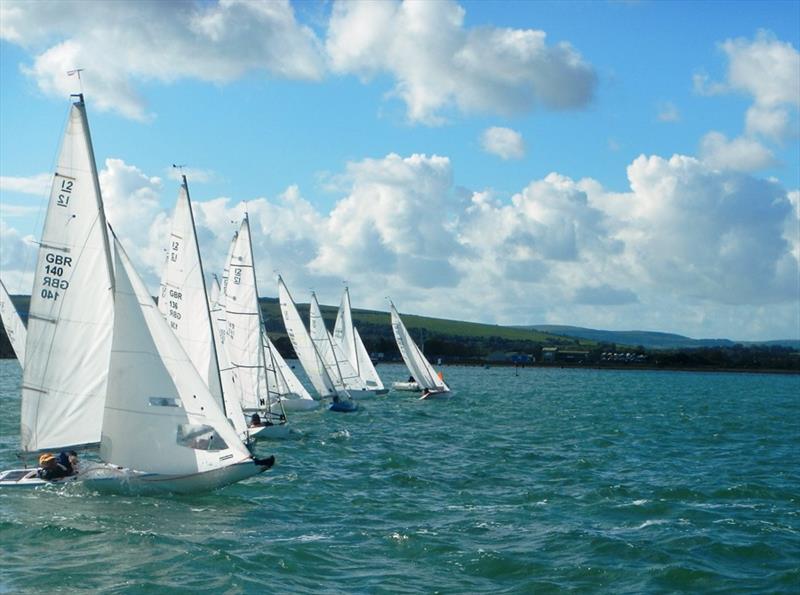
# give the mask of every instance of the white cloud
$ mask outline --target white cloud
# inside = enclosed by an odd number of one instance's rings
[[[761,30],[753,40],[743,38],[729,39],[721,43],[720,47],[728,59],[728,68],[726,80],[722,82],[711,82],[706,74],[696,74],[694,78],[695,89],[699,94],[712,95],[734,92],[746,94],[753,98],[754,103],[748,110],[746,118],[746,130],[749,135],[759,134],[776,141],[784,139],[790,134],[791,118],[788,110],[800,108],[800,52],[789,43],[778,40],[771,32]]]
[[[706,134],[701,140],[699,150],[700,158],[711,167],[717,169],[725,169],[739,171],[755,171],[774,166],[776,161],[772,152],[758,141],[747,137],[740,137],[730,140],[722,133],[713,131]]]
[[[405,102],[409,120],[430,124],[442,123],[446,109],[455,108],[464,113],[474,112],[512,114],[528,111],[538,104],[553,109],[581,108],[588,104],[594,92],[596,77],[592,68],[570,44],[563,42],[547,46],[545,32],[536,30],[487,27],[464,28],[465,10],[453,1],[435,2],[337,2],[333,7],[325,46],[334,72],[355,74],[366,79],[381,73],[390,73],[396,81],[393,93]]]
[[[509,128],[499,127],[490,127],[483,132],[481,136],[481,145],[486,152],[496,155],[506,160],[511,159],[521,159],[525,154],[525,144],[522,135],[518,132]]]
[[[672,123],[680,121],[680,113],[676,105],[671,102],[660,103],[657,117],[659,121],[664,122]]]
[[[338,303],[342,279],[349,282],[356,307],[385,308],[384,296],[391,295],[403,312],[512,324],[547,322],[614,328],[644,328],[675,331],[692,336],[725,336],[744,339],[790,336],[796,317],[797,283],[800,254],[800,191],[787,192],[777,182],[712,167],[698,159],[679,155],[669,158],[640,156],[628,166],[629,192],[611,193],[593,179],[574,180],[554,172],[529,184],[509,200],[501,200],[488,191],[475,192],[465,205],[455,192],[451,160],[437,155],[390,156],[353,162],[339,178],[341,197],[329,213],[319,212],[294,185],[277,197],[251,199],[245,203],[222,197],[193,203],[203,257],[208,273],[221,270],[231,236],[246,208],[250,215],[261,295],[275,296],[274,270],[281,272],[298,300],[304,300],[313,286],[324,303]],[[160,276],[171,211],[160,204],[172,204],[178,188],[117,159],[107,160],[100,176],[109,218],[153,291]],[[2,220],[2,248],[0,255],[3,279],[22,280],[25,260],[31,269],[36,246]]]
[[[292,6],[288,1],[250,2],[243,0],[221,0],[217,3],[163,2],[17,2],[5,0],[0,7],[0,38],[25,47],[37,53],[32,65],[22,67],[44,93],[62,96],[78,89],[77,81],[66,77],[65,71],[84,67],[83,85],[99,109],[116,111],[127,117],[143,120],[149,117],[145,101],[135,89],[135,84],[152,80],[168,83],[183,78],[219,83],[232,81],[250,72],[264,71],[273,76],[305,80],[318,80],[324,75],[324,62],[318,41],[312,31],[296,21]]]
[[[25,177],[18,177],[0,176],[0,191],[26,194],[43,197],[49,193],[52,180],[52,174],[48,173],[41,173],[33,176]]]

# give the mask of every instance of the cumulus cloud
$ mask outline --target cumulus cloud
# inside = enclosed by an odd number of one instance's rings
[[[324,74],[324,62],[319,42],[311,29],[298,23],[289,0],[254,2],[243,0],[221,0],[216,3],[166,2],[63,2],[59,1],[17,2],[10,0],[0,6],[0,39],[26,47],[36,53],[33,63],[22,67],[44,93],[62,96],[77,90],[76,82],[66,77],[66,71],[79,67],[84,68],[83,85],[99,109],[116,111],[127,117],[143,120],[149,118],[146,103],[133,85],[152,80],[167,82],[188,78],[217,83],[230,82],[250,72],[265,72],[273,76],[304,80],[319,80]]]
[[[525,144],[522,135],[518,132],[509,128],[499,127],[490,127],[483,132],[481,136],[481,145],[486,152],[496,155],[506,160],[511,159],[521,159],[525,154]]]
[[[699,155],[702,160],[711,167],[717,169],[726,169],[738,171],[755,171],[773,166],[777,163],[773,154],[769,149],[753,138],[741,137],[730,140],[722,133],[713,131],[706,134],[701,140],[699,150]]]
[[[465,205],[454,188],[452,165],[446,156],[394,155],[352,162],[339,177],[340,198],[329,212],[321,212],[293,185],[276,197],[258,197],[245,202],[226,197],[202,198],[193,193],[195,218],[207,272],[220,271],[233,232],[246,208],[250,217],[261,295],[275,295],[273,271],[280,271],[300,301],[313,286],[324,303],[338,303],[342,280],[349,281],[356,306],[382,309],[389,294],[404,312],[501,323],[551,322],[617,328],[632,326],[672,330],[686,334],[762,338],[783,336],[795,319],[800,252],[800,193],[746,173],[716,168],[692,156],[640,156],[628,166],[629,190],[621,193],[610,192],[594,179],[575,180],[555,172],[531,182],[507,200],[487,191],[474,192]],[[172,208],[177,187],[118,159],[107,159],[100,175],[109,218],[153,291],[157,287]],[[1,218],[3,278],[22,278],[26,259],[31,269],[36,246]]]
[[[0,176],[0,191],[7,192],[26,194],[37,196],[43,196],[49,193],[52,180],[52,174],[48,173],[41,173],[33,176],[25,177],[20,177]]]
[[[333,8],[325,44],[331,67],[335,72],[355,74],[365,80],[382,73],[389,73],[396,81],[393,93],[405,103],[409,120],[429,124],[442,123],[446,109],[454,108],[464,113],[474,112],[512,114],[528,111],[538,104],[551,109],[570,109],[584,107],[590,102],[597,81],[594,70],[571,45],[565,42],[547,45],[545,32],[537,30],[484,27],[467,29],[464,25],[465,10],[453,1],[436,2],[337,2]]]
[[[752,41],[745,38],[728,39],[719,45],[729,61],[726,81],[712,82],[706,74],[696,74],[694,79],[695,91],[707,95],[736,92],[751,96],[754,103],[748,110],[746,118],[746,132],[751,135],[759,134],[774,140],[780,140],[789,135],[791,121],[789,109],[797,110],[800,105],[800,52],[790,43],[778,40],[771,32],[761,30]]]

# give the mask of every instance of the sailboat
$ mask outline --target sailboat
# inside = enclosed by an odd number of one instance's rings
[[[363,399],[374,398],[376,394],[374,390],[368,389],[367,385],[354,366],[345,354],[341,345],[333,339],[325,324],[315,293],[312,291],[309,312],[309,333],[324,363],[331,378],[338,389],[347,391],[353,399]]]
[[[411,374],[423,391],[421,399],[429,399],[450,396],[450,389],[444,381],[441,373],[438,374],[411,337],[400,317],[393,303],[390,302],[391,312],[391,322],[394,335],[402,357]]]
[[[93,469],[110,472],[118,488],[133,486],[143,476],[154,489],[185,491],[215,488],[270,468],[275,458],[254,460],[225,420],[221,431],[234,452],[217,461],[196,454],[190,446],[175,454],[172,447],[192,429],[192,424],[164,425],[156,408],[171,409],[181,422],[203,418],[194,412],[196,407],[213,412],[216,405],[207,390],[130,264],[123,258],[115,278],[110,243],[82,93],[72,104],[59,153],[44,222],[31,297],[25,346],[20,424],[21,451],[29,453],[75,449],[100,445],[102,459],[115,464],[97,465]],[[16,469],[0,474],[0,487],[25,487],[52,483],[38,478],[35,469]],[[195,375],[191,382],[165,381],[166,365],[172,370],[185,368]],[[162,350],[147,349],[145,338],[157,332]],[[140,295],[134,304],[129,298],[132,276]],[[88,476],[93,470],[82,472],[59,481],[71,481]],[[159,483],[165,471],[172,474],[170,481]],[[138,470],[135,477],[118,465]],[[144,306],[149,306],[149,316],[144,320]]]
[[[338,343],[347,359],[351,362],[364,385],[376,395],[384,394],[388,392],[380,378],[371,360],[358,331],[353,322],[351,308],[349,289],[345,287],[337,315],[333,334],[334,340]]]
[[[99,456],[108,463],[91,467],[81,473],[84,483],[93,489],[134,493],[173,492],[184,493],[212,490],[247,478],[269,469],[275,458],[255,459],[238,436],[175,334],[162,316],[118,240],[114,236],[115,277],[114,296],[115,316]]]
[[[261,433],[265,437],[279,438],[287,437],[290,433],[282,400],[271,398],[267,378],[267,363],[272,361],[262,341],[263,321],[259,302],[248,215],[245,214],[230,255],[228,276],[225,290],[226,325],[224,347],[239,380],[239,393],[242,408],[246,414],[258,414],[266,429]]]
[[[331,398],[333,402],[329,410],[344,412],[356,411],[357,407],[347,390],[343,388],[343,382],[340,376],[334,381],[311,335],[304,325],[293,300],[283,280],[279,274],[278,279],[280,306],[286,330],[298,358],[314,388],[322,399]],[[310,322],[314,323],[313,316]]]
[[[27,332],[20,316],[2,280],[0,280],[0,316],[11,346],[20,365],[24,368],[24,355]]]
[[[71,106],[60,149],[45,216],[30,302],[24,350],[20,423],[22,453],[85,448],[97,445],[100,441],[113,323],[113,274],[109,256],[106,222],[82,94],[76,96]],[[36,478],[35,469],[17,469],[0,474],[0,485],[40,485],[47,482]]]

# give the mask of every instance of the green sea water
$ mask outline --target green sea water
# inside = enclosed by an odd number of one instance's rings
[[[798,593],[800,582],[800,376],[549,369],[443,367],[455,395],[451,400],[424,402],[399,392],[367,402],[355,415],[319,411],[291,415],[297,439],[258,445],[260,454],[276,454],[276,467],[266,474],[213,493],[191,496],[131,497],[96,494],[81,486],[0,492],[0,592],[7,593],[501,593],[598,592],[619,593],[705,592],[736,593]],[[0,361],[0,468],[17,466],[20,372],[16,361]],[[379,365],[379,373],[388,382],[408,377],[401,365]]]

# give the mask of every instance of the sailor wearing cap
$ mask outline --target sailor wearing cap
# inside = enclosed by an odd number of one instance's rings
[[[54,455],[50,453],[44,453],[39,458],[39,467],[38,474],[41,479],[50,480],[61,478],[70,475],[69,470],[63,465],[59,463]]]

